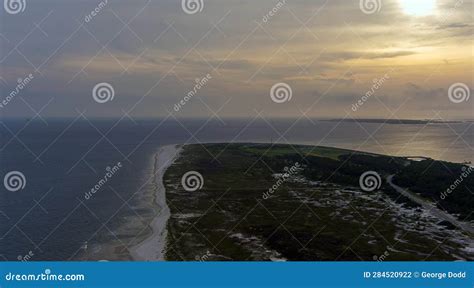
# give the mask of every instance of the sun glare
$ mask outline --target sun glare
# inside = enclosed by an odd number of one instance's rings
[[[407,14],[418,16],[425,16],[434,13],[434,11],[436,7],[436,0],[399,0],[401,6],[404,12]]]

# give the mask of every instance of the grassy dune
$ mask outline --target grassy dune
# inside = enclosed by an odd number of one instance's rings
[[[418,206],[396,192],[386,183],[382,183],[380,188],[372,192],[363,192],[359,186],[359,176],[366,171],[377,171],[383,178],[387,175],[400,173],[409,166],[406,159],[325,147],[255,144],[208,144],[185,146],[180,158],[167,170],[164,180],[171,217],[168,223],[168,243],[166,258],[170,260],[297,260],[305,261],[362,260],[439,260],[473,259],[464,249],[471,237],[428,215]],[[181,186],[181,178],[187,171],[198,171],[203,177],[204,183],[201,189],[189,193]],[[280,182],[281,174],[289,171],[298,163],[300,168]]]

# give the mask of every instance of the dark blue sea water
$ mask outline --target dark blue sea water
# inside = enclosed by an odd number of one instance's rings
[[[130,120],[88,120],[79,119],[13,120],[3,120],[0,125],[0,170],[1,180],[9,171],[19,171],[25,176],[26,184],[24,189],[14,192],[6,190],[4,185],[0,185],[0,258],[7,260],[59,260],[76,259],[87,249],[104,249],[106,243],[114,242],[125,247],[136,241],[136,237],[146,224],[152,211],[139,205],[145,195],[154,189],[150,179],[153,172],[152,157],[160,145],[205,142],[273,142],[332,146],[393,155],[424,156],[455,162],[473,161],[474,131],[472,123],[417,125],[385,125],[374,123],[357,123],[308,120],[207,120]],[[89,199],[85,199],[85,193],[93,188],[107,172],[107,167],[113,168],[119,161],[122,167]],[[141,225],[130,225],[135,222]]]

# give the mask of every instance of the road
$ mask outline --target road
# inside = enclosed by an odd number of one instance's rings
[[[432,215],[442,220],[450,222],[453,225],[457,227],[462,230],[474,235],[474,227],[469,223],[464,222],[460,221],[452,215],[438,208],[434,204],[407,190],[393,183],[393,177],[396,175],[389,175],[386,179],[390,186],[394,188],[397,192],[407,197],[413,201],[429,211]]]

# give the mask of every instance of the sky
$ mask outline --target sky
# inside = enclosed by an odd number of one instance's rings
[[[178,118],[207,117],[252,117],[259,113],[267,117],[433,119],[474,119],[473,72],[473,16],[474,0],[288,0],[284,1],[218,0],[166,0],[34,0],[18,0],[23,9],[8,12],[5,4],[0,15],[0,73],[1,101],[0,112],[1,117],[76,117],[81,113],[89,117],[166,117],[171,115]],[[113,90],[113,94],[102,94],[104,88]]]

